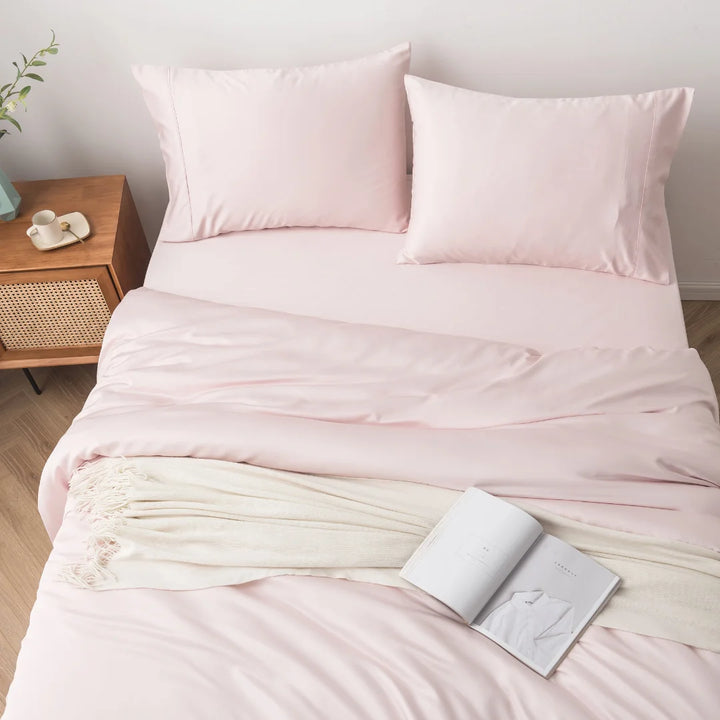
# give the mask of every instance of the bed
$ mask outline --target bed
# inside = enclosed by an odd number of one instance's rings
[[[686,341],[662,192],[693,93],[685,89],[586,100],[518,100],[478,94],[407,76],[409,45],[358,61],[307,69],[215,72],[146,67],[136,69],[165,152],[170,203],[144,286],[128,294],[113,315],[103,343],[96,387],[49,459],[40,481],[39,510],[53,542],[7,701],[6,718],[222,718],[708,718],[720,704],[720,638],[717,618],[720,437],[717,401],[708,372]],[[450,609],[410,586],[387,581],[438,520],[409,507],[416,493],[459,493],[472,485],[588,531],[621,533],[636,544],[610,546],[605,557],[627,568],[622,587],[550,678],[544,679],[459,621]],[[415,123],[412,216],[406,192],[403,81]],[[211,471],[246,502],[242,522],[233,524],[222,494],[210,505],[203,498],[217,490]],[[398,550],[366,532],[378,516],[398,523]],[[317,515],[301,516],[286,487],[310,486]],[[362,517],[354,524],[327,509],[345,492]],[[395,505],[356,501],[359,486],[395,494]],[[289,538],[310,524],[311,540],[303,556]],[[230,87],[245,99],[217,112]],[[489,154],[502,155],[510,159],[478,173]],[[475,133],[478,120],[491,123],[491,133]],[[284,154],[271,163],[278,142]]]
[[[543,717],[705,717],[718,700],[719,655],[667,641],[599,627],[590,628],[550,681],[545,681],[499,649],[452,619],[452,613],[419,592],[324,578],[278,577],[242,586],[179,592],[139,589],[92,593],[57,580],[57,562],[81,540],[78,528],[64,524],[45,572],[8,699],[7,718],[83,717],[290,717],[536,717],[540,707]],[[634,346],[641,342],[669,350],[686,347],[676,284],[664,286],[580,271],[522,267],[452,266],[413,269],[389,264],[400,240],[395,236],[362,231],[316,230],[271,230],[236,245],[228,235],[197,244],[158,244],[148,273],[147,288],[213,301],[430,331],[449,330],[435,309],[439,303],[470,302],[482,310],[451,330],[465,335],[541,345],[543,351],[581,345]],[[326,269],[313,259],[313,248],[334,249]],[[62,498],[46,510],[58,524],[62,516]],[[219,269],[215,260],[220,245],[227,262]],[[301,273],[296,264],[306,257]]]

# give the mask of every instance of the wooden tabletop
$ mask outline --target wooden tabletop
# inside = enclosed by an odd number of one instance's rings
[[[21,197],[21,212],[15,220],[0,223],[0,272],[73,268],[110,264],[116,237],[125,175],[78,178],[17,182],[13,183]],[[84,214],[90,223],[91,235],[83,242],[49,251],[40,251],[35,248],[26,234],[26,230],[32,225],[31,218],[38,210],[51,209],[59,216],[71,212],[78,211]]]

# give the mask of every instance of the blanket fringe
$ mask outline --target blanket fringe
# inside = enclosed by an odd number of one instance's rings
[[[125,458],[102,458],[85,464],[76,470],[71,478],[68,496],[73,501],[78,512],[87,516],[90,524],[90,531],[86,548],[86,557],[83,562],[66,564],[60,571],[60,579],[84,588],[96,587],[115,577],[107,565],[120,549],[117,530],[126,523],[125,512],[128,506],[132,484],[139,480],[147,480],[147,475],[142,473]]]

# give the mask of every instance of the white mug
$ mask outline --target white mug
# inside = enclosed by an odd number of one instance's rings
[[[51,245],[59,243],[63,237],[63,233],[58,219],[55,213],[50,210],[41,210],[33,215],[32,220],[33,226],[26,231],[29,237],[37,236],[42,245]]]

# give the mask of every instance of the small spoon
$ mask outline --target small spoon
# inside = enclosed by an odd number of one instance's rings
[[[78,236],[74,232],[71,228],[70,223],[66,221],[64,221],[60,223],[61,229],[63,231],[68,231],[79,241],[84,244],[84,240],[83,240]]]

